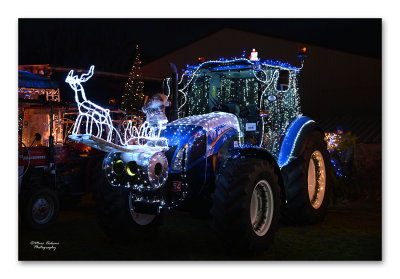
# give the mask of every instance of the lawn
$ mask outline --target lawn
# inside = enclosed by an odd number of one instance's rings
[[[19,235],[19,260],[280,260],[382,260],[382,254],[381,207],[377,204],[363,203],[332,207],[323,223],[317,225],[298,227],[281,224],[275,238],[274,244],[263,254],[252,256],[235,256],[227,254],[220,246],[210,227],[210,219],[193,218],[189,213],[177,212],[172,215],[166,216],[157,236],[144,236],[126,243],[116,243],[109,240],[98,226],[94,206],[82,205],[72,210],[61,211],[59,216],[52,228],[44,231],[31,231],[20,228]],[[41,250],[32,248],[31,241],[38,241],[42,242],[51,241],[59,243],[54,251]]]

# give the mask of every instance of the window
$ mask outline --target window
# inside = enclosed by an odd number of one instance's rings
[[[289,89],[290,79],[290,72],[287,70],[280,70],[279,72],[279,76],[276,85],[276,90],[279,91],[283,92],[288,90]]]

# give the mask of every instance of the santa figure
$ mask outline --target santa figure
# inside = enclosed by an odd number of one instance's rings
[[[260,60],[258,58],[258,52],[254,49],[253,49],[249,58],[251,61],[256,61]]]
[[[154,128],[156,135],[161,133],[160,129],[164,130],[168,120],[165,113],[165,109],[169,104],[168,99],[166,95],[160,93],[156,93],[150,97],[142,108],[142,110],[146,115],[146,122],[148,122],[150,127]]]

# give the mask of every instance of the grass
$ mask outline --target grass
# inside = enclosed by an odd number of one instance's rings
[[[331,208],[324,222],[318,225],[297,227],[281,225],[276,235],[274,243],[267,251],[260,255],[239,257],[227,254],[221,247],[210,227],[210,220],[195,218],[187,213],[177,212],[173,215],[165,217],[164,223],[160,228],[159,234],[154,238],[144,236],[139,239],[133,239],[128,243],[114,243],[107,238],[98,225],[95,212],[93,207],[79,207],[75,209],[61,212],[53,227],[44,231],[29,231],[20,226],[19,235],[19,260],[303,260],[381,260],[382,254],[381,210],[379,205],[371,206],[361,205]],[[55,251],[46,251],[33,249],[30,241],[51,241],[60,243]]]

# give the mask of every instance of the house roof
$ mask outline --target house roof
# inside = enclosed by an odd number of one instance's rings
[[[58,87],[58,82],[45,77],[28,72],[19,70],[18,73],[18,87],[30,88],[51,89],[57,89]]]

